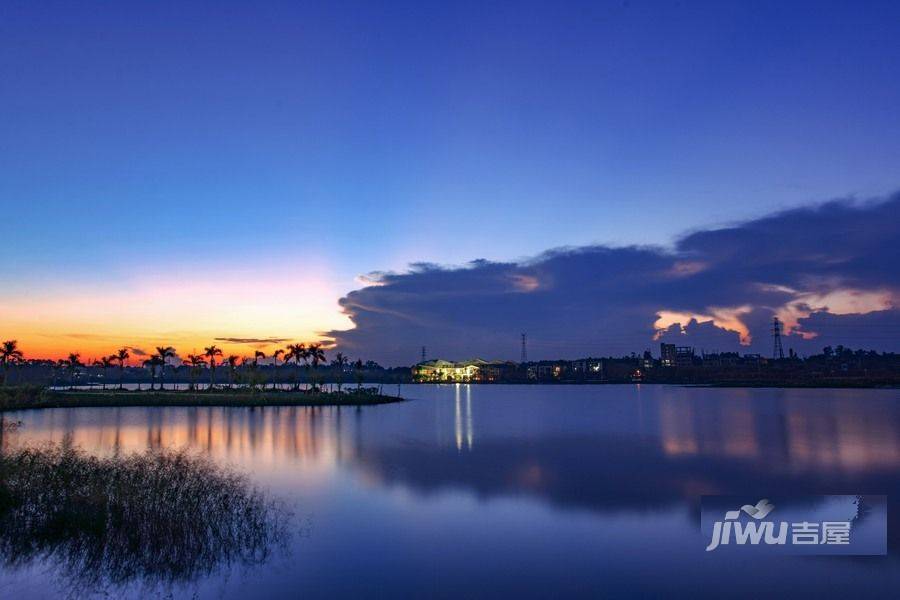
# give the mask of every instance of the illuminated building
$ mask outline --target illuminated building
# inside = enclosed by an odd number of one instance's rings
[[[676,346],[675,344],[661,343],[661,362],[662,366],[667,367],[675,366]]]
[[[413,376],[416,381],[426,381],[439,382],[444,381],[457,382],[480,381],[499,381],[503,376],[506,368],[515,367],[513,363],[497,361],[487,361],[477,358],[466,361],[455,362],[439,359],[419,363],[413,367]]]

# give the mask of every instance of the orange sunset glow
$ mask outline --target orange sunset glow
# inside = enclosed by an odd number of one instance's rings
[[[123,346],[150,352],[156,345],[172,345],[182,355],[212,344],[219,346],[227,354],[247,355],[258,349],[265,351],[292,341],[329,341],[320,333],[333,329],[347,329],[353,325],[336,304],[341,292],[324,273],[308,272],[300,276],[269,272],[240,272],[180,280],[174,277],[154,277],[140,278],[109,288],[96,289],[74,286],[64,289],[32,290],[25,294],[0,301],[3,316],[0,324],[5,339],[16,339],[27,356],[58,359],[72,352],[79,352],[84,359],[106,355]],[[132,352],[132,363],[139,363],[139,353]]]

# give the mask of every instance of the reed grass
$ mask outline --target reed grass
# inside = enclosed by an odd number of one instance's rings
[[[156,451],[117,457],[96,457],[64,445],[49,445],[0,453],[0,559],[7,568],[24,567],[37,560],[58,568],[74,595],[135,582],[152,585],[180,583],[206,576],[230,565],[257,565],[267,560],[275,547],[284,542],[290,513],[250,484],[245,476],[219,466],[207,458],[183,452]]]

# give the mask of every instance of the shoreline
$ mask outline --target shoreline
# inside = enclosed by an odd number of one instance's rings
[[[407,385],[415,386],[420,385],[449,385],[508,386],[602,386],[615,385],[622,386],[645,385],[661,385],[687,387],[744,388],[812,389],[900,389],[900,383],[892,381],[885,382],[829,381],[786,381],[744,380],[704,382],[654,380],[632,381],[563,381],[520,382],[516,381],[504,382],[480,382],[476,381],[464,382],[447,381],[443,382],[413,382]]]
[[[310,407],[365,406],[398,403],[406,400],[397,396],[388,396],[365,392],[320,392],[316,393],[298,392],[265,392],[251,393],[239,391],[123,391],[117,390],[95,391],[49,391],[37,389],[4,397],[0,389],[0,413],[12,411],[49,408],[126,407],[223,407],[306,406]]]

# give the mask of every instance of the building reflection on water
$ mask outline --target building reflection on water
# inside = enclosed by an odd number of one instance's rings
[[[473,387],[469,384],[455,384],[455,411],[454,415],[455,419],[455,437],[457,450],[462,451],[464,447],[467,450],[472,450],[474,433],[473,432],[472,401],[471,395]],[[465,399],[463,403],[463,395]]]
[[[94,453],[116,454],[164,448],[188,448],[205,452],[215,458],[234,460],[251,457],[268,462],[289,458],[304,461],[337,461],[354,458],[364,444],[362,436],[363,410],[345,407],[281,407],[247,408],[197,407],[193,408],[138,408],[70,410],[54,409],[17,414],[27,419],[27,427],[0,434],[0,449],[13,445],[64,441]],[[474,443],[472,385],[454,385],[453,438],[457,451],[472,451]]]
[[[770,468],[794,471],[837,470],[854,472],[897,468],[900,464],[900,428],[896,411],[860,410],[859,401],[852,399],[824,401],[785,399],[778,410],[762,410],[749,398],[728,402],[696,403],[677,398],[664,398],[659,401],[660,421],[659,431],[662,450],[669,456],[691,455],[724,457],[763,462]]]
[[[333,472],[339,468],[357,475],[369,485],[400,484],[426,493],[450,487],[474,490],[479,496],[526,494],[557,504],[602,509],[619,502],[623,507],[653,507],[705,493],[731,493],[750,487],[759,490],[788,487],[813,492],[830,492],[869,481],[883,494],[900,487],[900,412],[891,400],[863,401],[852,394],[831,393],[821,394],[770,393],[762,396],[748,389],[698,393],[682,389],[643,386],[638,394],[571,406],[524,394],[520,403],[491,403],[490,390],[456,385],[444,387],[445,398],[370,409],[289,407],[48,410],[10,415],[25,420],[24,427],[1,434],[0,446],[63,440],[97,453],[123,453],[155,448],[188,447],[222,460],[285,473]],[[570,417],[561,427],[560,416]]]

